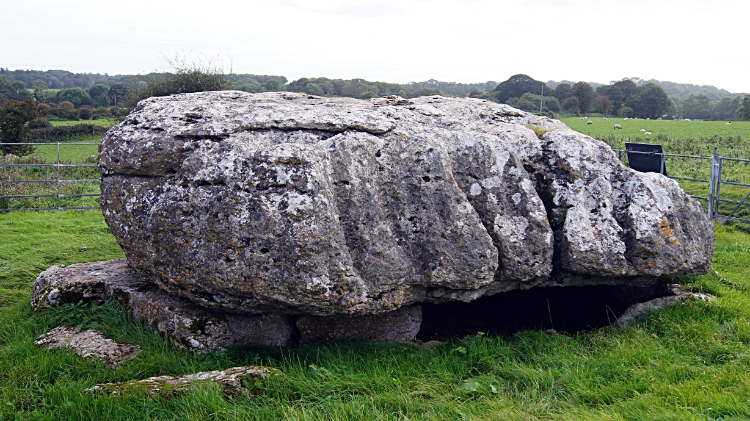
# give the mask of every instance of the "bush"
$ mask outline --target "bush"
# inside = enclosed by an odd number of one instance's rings
[[[229,89],[231,85],[228,77],[221,68],[215,66],[210,62],[187,63],[187,58],[178,56],[173,60],[166,59],[172,68],[172,72],[163,72],[149,77],[145,83],[130,90],[127,95],[126,104],[131,107],[135,106],[140,100],[151,97],[167,96],[175,94],[210,91],[217,91]]]
[[[93,120],[108,118],[112,118],[114,116],[113,115],[109,108],[105,107],[99,107],[101,108],[96,108],[93,112]]]
[[[119,119],[122,119],[128,115],[130,111],[130,109],[125,107],[110,107],[109,110],[112,116]]]
[[[80,120],[80,115],[79,110],[76,110],[74,104],[68,101],[63,101],[58,104],[57,111],[57,116],[64,119],[69,120]]]
[[[50,128],[52,127],[48,119],[44,118],[38,118],[34,120],[33,120],[28,123],[28,126],[30,130],[34,130]]]
[[[40,117],[41,113],[38,110],[35,102],[29,96],[25,101],[3,100],[0,109],[0,134],[2,135],[0,141],[4,143],[22,143],[29,130],[27,123]],[[0,150],[5,154],[13,154],[19,156],[27,155],[33,151],[32,147],[24,145],[9,145],[0,147]]]
[[[67,140],[85,136],[104,135],[108,129],[107,127],[91,124],[77,124],[68,126],[54,126],[49,128],[34,130],[27,134],[25,140],[31,142],[54,142]]]
[[[79,111],[80,115],[80,118],[84,120],[91,120],[93,115],[93,108],[90,106],[87,105],[80,107]]]

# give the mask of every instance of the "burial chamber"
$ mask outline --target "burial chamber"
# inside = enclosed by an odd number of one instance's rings
[[[123,122],[108,131],[100,145],[101,207],[106,221],[126,255],[129,266],[166,291],[205,308],[234,314],[345,317],[384,314],[421,303],[428,308],[447,303],[470,303],[483,297],[535,288],[598,286],[630,289],[668,283],[675,275],[699,275],[710,270],[714,244],[713,226],[697,203],[672,180],[658,174],[636,172],[622,165],[607,144],[571,130],[561,122],[483,100],[445,97],[352,99],[328,98],[285,92],[251,94],[235,91],[184,94],[143,100]]]

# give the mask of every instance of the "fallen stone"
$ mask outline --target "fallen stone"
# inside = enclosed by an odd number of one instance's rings
[[[114,368],[123,361],[135,358],[140,352],[140,346],[132,344],[121,344],[105,337],[98,331],[93,329],[84,330],[73,327],[62,326],[54,329],[47,333],[40,336],[35,342],[36,345],[51,349],[69,348],[73,349],[76,354],[84,358],[91,358],[104,361],[109,367]]]
[[[502,292],[552,286],[633,285],[675,276],[704,274],[709,270],[714,246],[713,227],[698,202],[686,195],[675,181],[658,174],[638,173],[622,165],[608,145],[569,129],[563,123],[490,102],[463,98],[424,97],[408,100],[392,96],[364,101],[347,98],[324,98],[286,92],[255,94],[226,90],[146,99],[120,124],[109,131],[101,143],[98,161],[102,180],[101,205],[106,221],[133,267],[166,290],[207,308],[223,311],[336,317],[386,313],[417,303],[467,302]],[[543,129],[538,136],[529,126]]]
[[[309,316],[300,316],[296,324],[299,331],[299,343],[307,343],[328,340],[356,338],[384,341],[414,341],[420,329],[422,320],[421,305],[412,305],[387,313],[344,318]]]
[[[714,298],[711,295],[683,290],[680,286],[675,284],[670,287],[674,295],[667,296],[654,299],[644,302],[635,304],[629,307],[616,321],[613,326],[623,329],[632,325],[649,314],[669,307],[677,305],[686,300],[696,300],[709,301]]]
[[[31,305],[36,309],[82,300],[87,302],[100,303],[113,296],[128,309],[135,319],[142,320],[174,340],[177,345],[200,353],[225,350],[238,345],[286,346],[292,344],[295,333],[294,318],[284,315],[258,315],[236,314],[209,310],[182,298],[166,293],[144,277],[128,267],[125,258],[108,261],[54,266],[39,275],[34,285]]]
[[[86,393],[99,393],[109,395],[124,395],[141,392],[153,395],[167,395],[188,391],[197,383],[217,383],[225,393],[233,395],[247,388],[247,383],[256,380],[265,381],[271,376],[280,376],[284,374],[280,371],[272,368],[255,366],[247,366],[243,367],[236,367],[220,371],[209,371],[179,376],[161,376],[153,377],[142,380],[134,380],[126,382],[99,384],[85,390]]]

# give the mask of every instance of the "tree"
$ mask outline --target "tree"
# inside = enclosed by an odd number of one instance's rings
[[[58,94],[57,98],[59,102],[66,101],[70,102],[77,108],[83,105],[91,105],[93,102],[91,97],[88,92],[81,88],[69,88],[61,90]]]
[[[737,110],[736,115],[738,119],[743,120],[750,120],[750,95],[746,95],[742,101],[740,108]]]
[[[594,109],[599,113],[607,115],[611,113],[614,108],[613,100],[612,102],[607,95],[599,95],[594,99],[593,104]]]
[[[103,84],[98,83],[91,86],[88,90],[88,95],[92,98],[92,102],[95,107],[104,107],[109,105],[109,99],[108,95],[109,87]]]
[[[712,115],[712,109],[713,107],[710,99],[704,95],[697,95],[692,94],[681,104],[682,113],[681,113],[684,118],[695,119],[710,119]]]
[[[36,104],[30,96],[25,101],[3,100],[0,110],[0,133],[2,137],[0,140],[3,143],[22,143],[24,135],[29,131],[27,123],[41,116]],[[33,151],[33,147],[25,145],[10,145],[0,147],[5,155],[11,153],[20,156],[27,155]]]
[[[638,94],[631,96],[625,103],[632,108],[636,116],[646,118],[659,118],[666,114],[672,104],[671,100],[663,89],[657,85],[650,83],[643,86]]]
[[[725,97],[713,107],[712,118],[714,120],[731,120],[735,118],[736,112],[739,108],[741,103],[741,99],[739,96],[734,98]]]
[[[588,83],[584,82],[577,82],[572,88],[569,95],[577,98],[579,102],[579,106],[580,111],[586,113],[590,109],[596,94],[592,87]]]
[[[570,84],[564,83],[560,83],[560,84],[556,86],[553,92],[553,96],[559,100],[557,101],[563,102],[567,98],[570,93],[571,89],[572,89]]]
[[[80,115],[79,111],[75,109],[74,105],[69,101],[63,101],[58,104],[57,111],[57,116],[64,119],[73,120],[80,120]]]
[[[564,100],[562,104],[562,108],[565,112],[576,114],[580,112],[580,102],[577,96],[570,96]]]
[[[275,79],[271,79],[262,84],[263,90],[267,92],[278,91],[285,91],[284,87],[282,83]]]
[[[20,101],[24,101],[29,95],[26,89],[25,83],[18,81],[12,81],[4,76],[0,75],[0,100],[8,99],[13,100]]]
[[[496,92],[497,100],[501,103],[505,103],[510,98],[515,97],[520,98],[524,93],[541,94],[542,90],[545,85],[543,82],[535,80],[527,75],[522,74],[518,74],[501,83],[495,88],[493,92]]]
[[[109,102],[114,106],[118,106],[123,105],[128,95],[129,89],[125,84],[121,83],[114,83],[110,88],[108,92]]]

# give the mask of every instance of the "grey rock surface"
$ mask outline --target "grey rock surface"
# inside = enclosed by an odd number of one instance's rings
[[[54,329],[47,333],[40,336],[35,342],[36,345],[50,349],[71,348],[78,355],[85,358],[99,359],[107,363],[111,368],[115,368],[118,364],[126,360],[135,358],[140,352],[140,346],[133,344],[122,344],[105,337],[99,331],[92,329],[84,330],[74,327],[62,326]]]
[[[616,321],[613,326],[623,329],[634,324],[644,317],[651,313],[679,304],[686,300],[694,300],[709,301],[714,298],[711,295],[683,290],[680,285],[674,284],[671,288],[673,295],[658,298],[644,302],[634,304],[627,309]]]
[[[221,370],[209,371],[179,376],[160,376],[139,380],[134,380],[126,382],[99,384],[85,390],[86,393],[98,393],[108,395],[125,395],[137,392],[145,392],[151,395],[169,395],[186,391],[190,389],[197,383],[203,383],[210,382],[218,384],[225,393],[233,395],[245,389],[247,385],[246,381],[259,380],[264,381],[270,377],[284,375],[281,371],[272,368],[255,366],[245,366]]]
[[[420,329],[422,320],[421,306],[417,305],[402,307],[392,312],[352,317],[336,317],[300,316],[296,324],[299,331],[299,343],[306,343],[329,340],[355,338],[368,339],[384,341],[414,341]]]
[[[713,229],[697,202],[686,195],[674,181],[657,174],[640,174],[623,166],[608,145],[572,131],[560,121],[532,115],[504,105],[473,99],[426,97],[408,100],[392,96],[364,101],[345,98],[324,98],[292,93],[247,94],[236,90],[179,95],[143,100],[125,120],[107,133],[100,147],[101,205],[105,218],[132,266],[168,291],[206,307],[237,312],[335,316],[384,313],[418,302],[435,303],[472,299],[505,291],[555,285],[631,284],[679,274],[700,274],[709,271],[714,244]],[[539,137],[529,126],[548,130]]]
[[[190,301],[167,293],[127,266],[125,258],[108,261],[54,266],[42,273],[35,282],[31,305],[36,309],[82,300],[99,304],[112,296],[127,308],[135,319],[142,320],[173,339],[178,345],[199,353],[225,350],[236,345],[249,345],[282,346],[291,345],[296,334],[295,320],[285,315],[253,315],[229,313],[214,311],[201,307]]]

